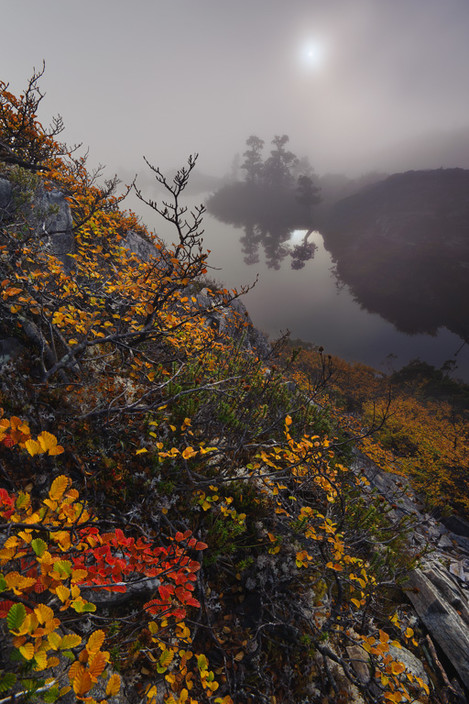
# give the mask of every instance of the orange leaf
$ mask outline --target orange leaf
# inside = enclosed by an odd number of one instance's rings
[[[95,682],[105,669],[108,659],[108,654],[101,651],[98,651],[92,658],[89,663],[89,672],[91,677]]]
[[[91,688],[93,683],[89,672],[82,666],[81,666],[76,675],[73,681],[73,689],[76,695],[81,697],[87,693]]]
[[[400,674],[405,671],[405,666],[402,662],[398,662],[396,661],[391,664],[391,669],[393,674],[396,675]]]
[[[121,679],[118,674],[114,673],[110,677],[107,683],[106,688],[106,696],[114,696],[118,694],[120,690],[121,683]]]
[[[196,454],[197,456],[197,451],[193,449],[193,448],[189,446],[184,449],[182,453],[182,458],[187,459],[194,457]]]

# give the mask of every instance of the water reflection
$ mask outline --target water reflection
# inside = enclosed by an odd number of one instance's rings
[[[393,324],[377,314],[364,310],[354,298],[347,285],[337,286],[331,254],[325,249],[322,236],[317,230],[309,234],[309,242],[315,245],[315,257],[300,270],[293,272],[289,266],[282,266],[278,269],[269,268],[262,260],[254,267],[247,267],[239,245],[239,229],[220,222],[207,214],[205,221],[205,244],[211,250],[210,261],[215,270],[212,274],[232,288],[253,281],[252,269],[260,274],[259,281],[244,301],[256,326],[274,338],[288,329],[292,336],[324,347],[328,352],[352,362],[359,361],[383,370],[398,369],[413,359],[419,358],[439,368],[449,359],[455,359],[457,367],[453,376],[469,381],[469,347],[460,348],[464,340],[442,327],[436,335],[420,334],[411,335],[398,331]],[[299,229],[290,233],[289,246],[301,243],[307,230]]]
[[[291,257],[291,268],[295,270],[302,269],[308,261],[313,258],[318,246],[310,239],[314,232],[312,228],[308,230],[275,228],[267,229],[258,224],[244,225],[244,234],[240,239],[241,246],[245,264],[249,266],[260,262],[259,249],[262,245],[264,252],[266,267],[279,271],[282,261],[287,257]]]

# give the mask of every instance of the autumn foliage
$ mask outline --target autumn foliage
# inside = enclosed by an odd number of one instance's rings
[[[327,701],[348,701],[358,688],[368,701],[405,702],[431,695],[429,686],[412,675],[394,654],[400,642],[419,653],[419,635],[410,627],[407,608],[395,595],[415,558],[407,547],[405,526],[383,509],[364,477],[349,470],[344,408],[329,381],[328,363],[322,355],[317,383],[311,385],[307,367],[290,366],[285,376],[277,347],[267,361],[245,345],[249,322],[229,307],[240,293],[205,285],[208,254],[201,248],[201,209],[187,214],[179,201],[195,160],[169,183],[157,168],[149,167],[170,195],[164,208],[149,200],[148,204],[175,226],[175,242],[169,245],[147,231],[130,212],[122,211],[113,180],[101,184],[99,174],[89,174],[85,159],[63,145],[36,118],[40,98],[36,75],[19,99],[0,83],[1,174],[10,182],[17,207],[0,212],[1,337],[14,337],[22,347],[16,359],[1,369],[0,401],[5,410],[0,420],[0,629],[8,646],[0,652],[0,687],[6,703],[35,693],[51,703],[70,691],[87,704],[109,701],[125,686],[148,704],[276,702],[305,701],[314,689]],[[48,213],[34,213],[35,200],[44,189],[59,189],[66,197],[74,222],[74,247],[64,256],[56,257],[38,223],[47,224]],[[127,240],[130,231],[154,247],[145,260],[130,251]],[[349,648],[358,649],[370,675],[365,681],[357,675]],[[235,331],[228,335],[216,321],[225,316]],[[286,382],[294,378],[298,387],[293,392]],[[361,399],[363,420],[369,411]]]

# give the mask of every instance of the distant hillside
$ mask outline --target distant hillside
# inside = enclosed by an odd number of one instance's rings
[[[333,255],[339,277],[349,285],[358,301],[368,310],[381,314],[405,332],[434,332],[443,325],[468,340],[467,303],[469,296],[469,171],[461,169],[439,169],[426,171],[411,171],[390,176],[333,205],[324,217],[322,228],[326,246]]]

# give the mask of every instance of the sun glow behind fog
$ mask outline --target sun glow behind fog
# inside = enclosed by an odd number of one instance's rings
[[[319,70],[323,68],[327,55],[326,45],[322,40],[316,39],[311,39],[311,40],[304,42],[300,50],[300,62],[304,69],[315,70]]]

